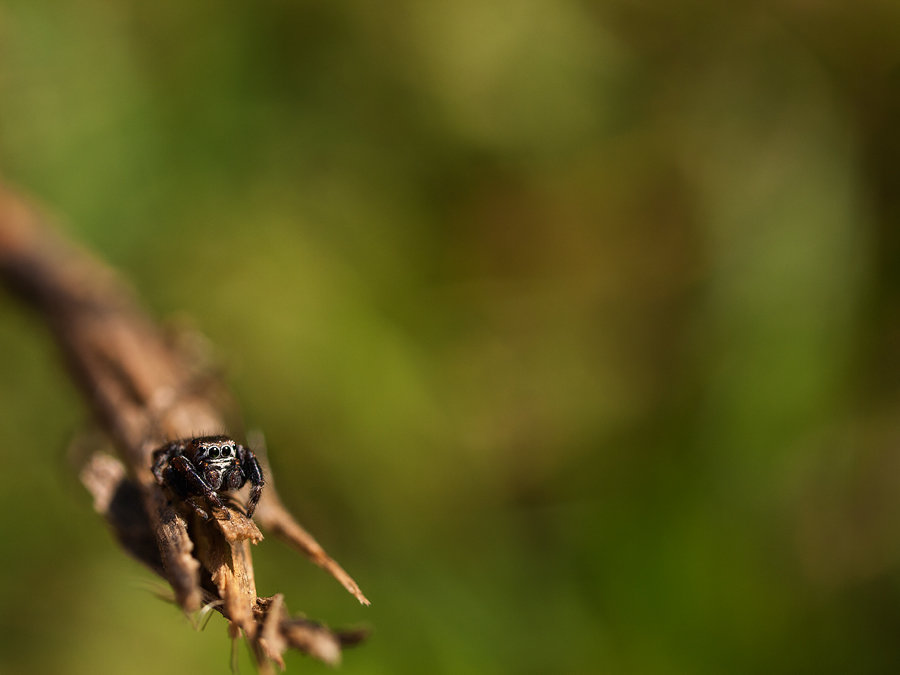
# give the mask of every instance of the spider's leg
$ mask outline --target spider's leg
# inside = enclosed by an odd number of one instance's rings
[[[206,482],[193,465],[186,457],[180,455],[171,459],[169,466],[165,473],[167,483],[186,501],[190,501],[186,498],[192,495],[203,496],[212,506],[221,509],[226,519],[231,520],[230,514],[218,495]],[[197,506],[192,504],[196,510]]]
[[[261,467],[254,453],[244,446],[238,446],[238,451],[241,462],[242,470],[246,478],[251,484],[250,494],[246,509],[247,517],[252,517],[253,514],[261,497],[262,489],[265,483]]]
[[[164,484],[164,469],[166,465],[173,457],[182,453],[184,449],[184,444],[180,441],[172,441],[153,452],[153,458],[152,471],[157,481],[160,485]]]

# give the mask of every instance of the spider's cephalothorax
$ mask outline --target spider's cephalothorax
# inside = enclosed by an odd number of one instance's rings
[[[262,471],[254,453],[226,436],[216,435],[171,441],[153,453],[153,473],[160,485],[165,485],[204,518],[210,517],[190,497],[204,497],[210,505],[222,510],[225,518],[230,520],[230,514],[217,493],[240,489],[247,481],[252,485],[246,511],[248,517],[252,517],[260,498],[264,482]]]

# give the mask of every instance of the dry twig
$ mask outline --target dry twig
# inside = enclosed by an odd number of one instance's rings
[[[0,278],[48,324],[80,389],[90,403],[101,426],[117,448],[121,460],[97,453],[82,471],[82,481],[94,496],[96,509],[106,517],[123,547],[170,583],[179,606],[190,612],[210,603],[231,622],[233,635],[245,634],[260,665],[268,670],[272,661],[283,667],[282,653],[292,647],[332,664],[339,660],[342,647],[362,640],[361,632],[336,633],[316,623],[289,617],[281,595],[260,599],[256,594],[250,546],[263,538],[255,523],[236,510],[229,521],[218,518],[207,521],[175,509],[150,473],[152,451],[168,440],[192,436],[199,430],[215,432],[225,429],[224,414],[207,387],[194,386],[205,376],[182,347],[173,344],[139,306],[130,290],[106,266],[47,227],[37,211],[11,192],[0,188]],[[269,468],[263,460],[267,484],[255,518],[263,528],[286,540],[333,576],[363,604],[370,604],[354,581],[290,515],[276,493]]]

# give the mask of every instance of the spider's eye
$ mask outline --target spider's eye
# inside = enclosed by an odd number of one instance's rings
[[[222,456],[225,457],[230,457],[232,453],[232,447],[230,446],[224,446],[222,449]]]
[[[211,447],[209,451],[209,456],[215,458],[219,457],[219,448],[217,447]]]

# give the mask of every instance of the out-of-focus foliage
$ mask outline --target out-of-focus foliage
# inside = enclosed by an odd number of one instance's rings
[[[0,0],[0,172],[62,214],[69,232],[121,268],[159,316],[187,315],[220,349],[251,426],[265,430],[281,490],[295,511],[357,578],[374,605],[363,610],[330,579],[271,539],[257,548],[259,592],[285,591],[289,606],[336,624],[369,623],[377,629],[369,645],[346,655],[344,673],[893,673],[900,663],[900,260],[900,4],[896,0],[728,2],[580,2],[576,0],[446,0],[390,3],[265,0],[253,3]],[[0,669],[3,673],[224,672],[230,654],[221,619],[199,634],[145,587],[151,576],[117,550],[73,476],[64,448],[87,420],[85,406],[63,374],[44,329],[7,297],[0,297],[0,397],[4,486],[0,494]],[[289,670],[324,671],[294,655]]]

